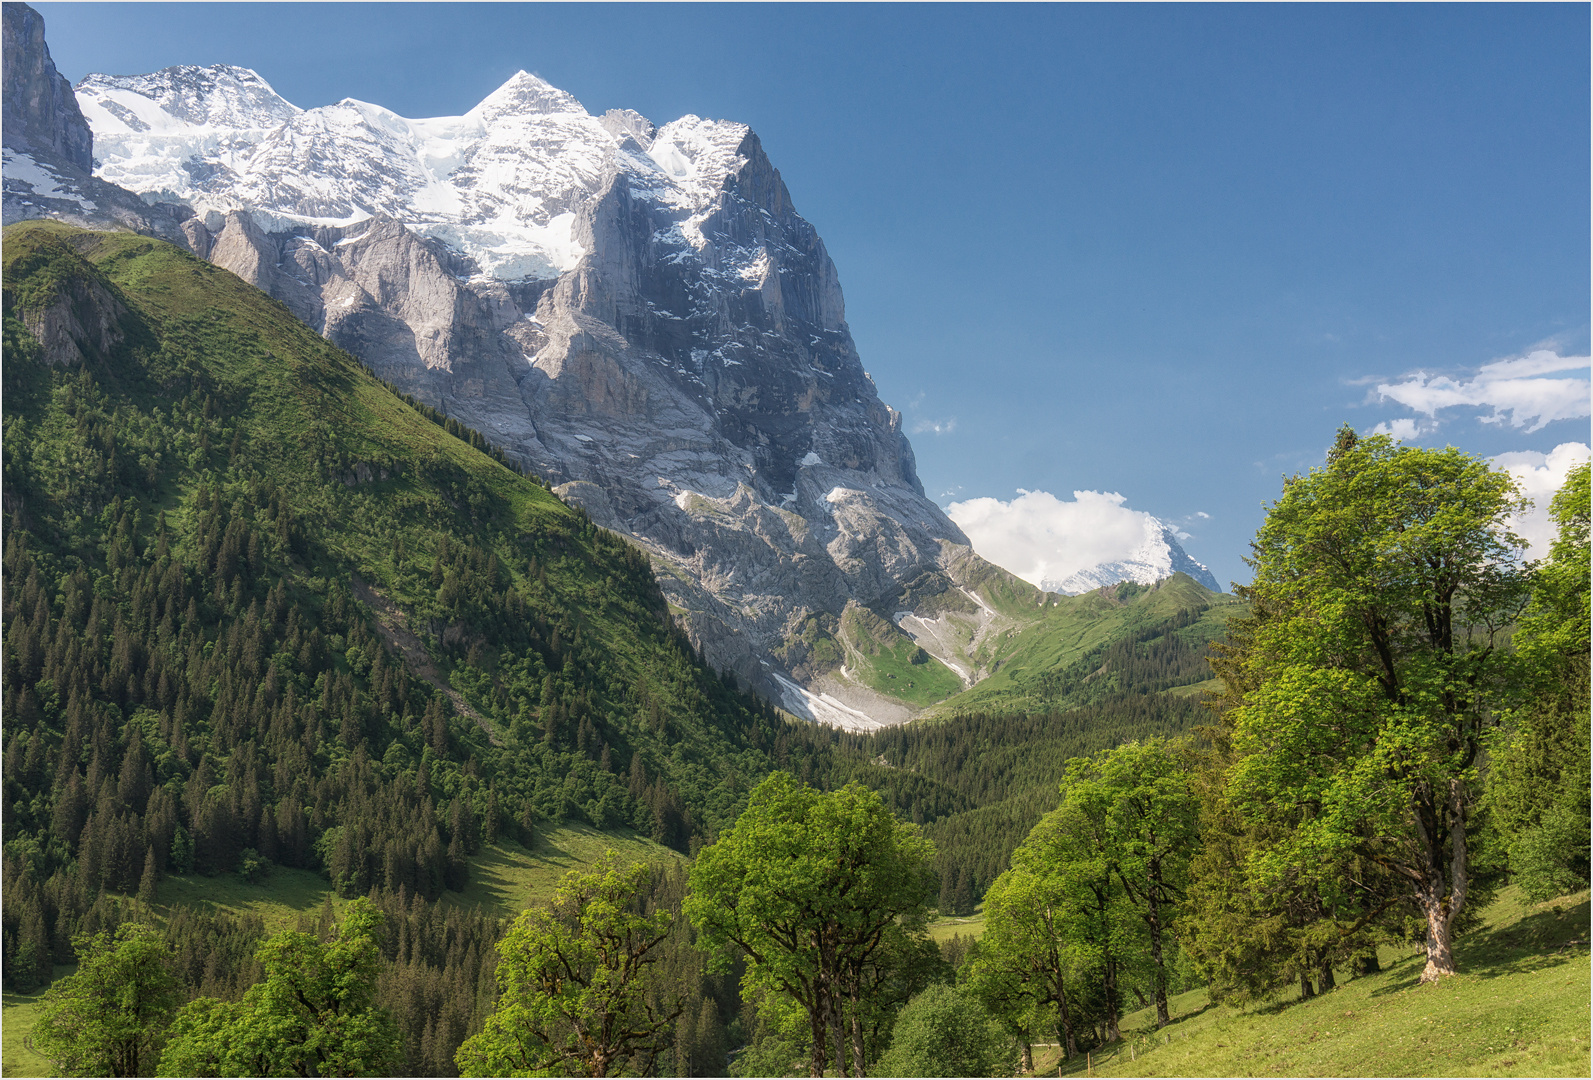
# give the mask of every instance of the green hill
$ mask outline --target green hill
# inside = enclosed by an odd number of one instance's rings
[[[1175,692],[1211,678],[1203,653],[1205,643],[1222,636],[1228,617],[1245,606],[1238,598],[1207,590],[1181,572],[1150,587],[1129,583],[1023,608],[1025,623],[986,642],[978,663],[993,670],[987,678],[939,703],[931,712],[935,718],[971,712],[1029,712],[1061,709],[1103,700],[1115,692]]]
[[[1292,993],[1244,1011],[1210,1003],[1203,989],[1172,999],[1173,1024],[1157,1032],[1152,1009],[1129,1015],[1123,1023],[1124,1042],[1094,1055],[1058,1064],[1056,1048],[1036,1049],[1034,1075],[1163,1076],[1588,1076],[1590,1068],[1589,900],[1587,891],[1538,904],[1527,903],[1512,887],[1484,911],[1484,926],[1456,940],[1456,954],[1461,973],[1430,987],[1417,985],[1426,954],[1419,948],[1383,948],[1381,973],[1341,981],[1336,989],[1303,1002]]]

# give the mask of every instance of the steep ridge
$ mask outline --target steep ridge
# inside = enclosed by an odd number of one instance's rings
[[[507,819],[583,817],[601,828],[636,824],[684,851],[691,833],[720,827],[746,782],[775,766],[766,748],[793,726],[704,667],[667,616],[665,603],[640,552],[484,451],[480,439],[403,400],[265,296],[174,246],[127,233],[87,233],[52,223],[23,223],[5,231],[5,441],[7,712],[66,762],[83,746],[63,750],[63,712],[102,716],[123,742],[129,716],[149,745],[169,748],[159,779],[187,780],[204,761],[232,760],[243,743],[285,763],[272,779],[282,797],[301,779],[311,784],[361,751],[389,780],[427,759],[432,776],[474,774],[495,786]],[[55,345],[31,329],[56,326]]]
[[[128,229],[173,239],[180,236],[180,224],[192,211],[174,204],[152,207],[130,191],[93,177],[93,135],[68,82],[55,68],[45,41],[43,17],[25,4],[7,2],[0,17],[0,64],[4,82],[0,111],[3,122],[3,166],[0,170],[0,219],[5,223],[45,217],[86,227]]]
[[[76,92],[95,135],[100,177],[195,214],[182,226],[188,248],[265,290],[394,385],[478,430],[602,524],[638,539],[653,557],[671,607],[708,658],[806,717],[861,713],[860,726],[911,717],[927,700],[918,679],[909,694],[846,661],[858,651],[845,624],[848,607],[870,609],[885,621],[880,646],[891,655],[912,644],[897,624],[907,615],[958,608],[970,641],[998,616],[981,583],[1010,577],[972,556],[963,533],[923,493],[899,414],[882,404],[849,336],[837,273],[815,229],[799,215],[755,134],[743,125],[688,116],[659,128],[632,111],[590,116],[573,97],[522,71],[463,116],[412,120],[354,99],[301,111],[247,69],[180,67],[135,77],[88,76]],[[925,647],[926,685],[950,690],[975,675],[951,650]]]

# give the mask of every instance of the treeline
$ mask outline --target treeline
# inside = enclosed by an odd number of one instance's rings
[[[859,752],[878,756],[891,766],[942,786],[958,798],[955,813],[922,814],[923,803],[895,804],[910,820],[921,823],[936,846],[944,900],[942,910],[965,915],[1009,864],[1009,855],[1054,803],[1068,760],[1127,742],[1188,731],[1204,718],[1198,697],[1143,692],[1127,672],[1123,683],[1129,688],[1096,703],[1062,712],[1034,714],[969,714],[930,724],[912,724],[883,730],[868,737]],[[1146,633],[1147,638],[1161,640],[1173,627],[1169,625]],[[857,777],[878,787],[869,776]]]

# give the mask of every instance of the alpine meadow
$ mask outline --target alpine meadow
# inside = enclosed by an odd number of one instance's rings
[[[956,323],[984,324],[979,386],[936,388],[929,353],[916,400],[897,367],[862,367],[881,325],[846,307],[835,262],[750,126],[688,114],[660,126],[631,108],[591,110],[516,60],[546,50],[549,78],[583,55],[588,100],[688,73],[663,64],[702,9],[358,4],[393,25],[350,52],[347,77],[387,88],[409,41],[439,66],[407,73],[422,119],[353,98],[301,109],[325,89],[285,62],[282,94],[246,63],[284,51],[283,7],[198,4],[177,64],[136,76],[79,68],[101,46],[143,64],[143,36],[116,43],[67,5],[41,5],[68,42],[52,57],[39,11],[4,3],[3,456],[0,579],[4,1076],[1586,1076],[1593,1069],[1590,472],[1586,445],[1530,441],[1588,418],[1586,319],[1501,308],[1487,316],[1541,343],[1465,375],[1337,369],[1290,422],[1311,433],[1254,465],[1271,480],[1231,591],[1196,557],[1213,513],[1132,509],[1115,490],[965,498],[942,449],[972,429],[914,411],[947,393],[972,417],[1036,333],[1087,325],[1081,284],[1029,323],[1023,229],[829,212],[836,251],[869,268],[890,229],[923,233],[939,295],[911,317],[966,353]],[[1420,11],[1409,39],[1385,11],[794,9],[723,5],[703,44],[756,25],[771,43],[768,85],[745,99],[772,146],[799,143],[785,48],[833,82],[809,103],[839,141],[848,93],[887,93],[855,47],[904,81],[874,103],[942,173],[877,178],[914,215],[960,182],[956,124],[916,127],[925,70],[951,70],[992,39],[1013,50],[1011,83],[984,59],[961,91],[991,127],[1036,141],[1107,138],[1057,104],[1041,125],[1013,102],[1085,78],[1020,59],[1073,40],[1166,42],[1224,27],[1235,72],[1246,42],[1304,57],[1450,49],[1467,61],[1548,40],[1550,12]],[[1225,439],[1279,439],[1265,394],[1230,372],[1232,415],[1178,401],[1207,442],[1181,442],[1157,401],[1192,390],[1184,373],[1004,412],[990,443],[1027,468],[1109,430],[1130,473],[1154,441],[1158,467],[1217,489],[1251,483]],[[873,124],[850,154],[791,164],[788,177],[886,159],[900,134]],[[1214,115],[1272,106],[1201,69],[1198,94]],[[1236,167],[1260,128],[1166,151]],[[1291,118],[1350,107],[1303,67]],[[1117,91],[1085,98],[1096,122],[1151,124]],[[690,85],[708,97],[759,81],[728,61]],[[1110,246],[1079,225],[1055,249],[1087,266]],[[1459,97],[1440,106],[1487,133],[1522,104],[1471,112]],[[321,41],[351,12],[306,5],[303,32]],[[441,113],[486,73],[499,85],[460,116]],[[1367,338],[1417,331],[1366,306]],[[1393,402],[1415,414],[1372,424],[1347,412]],[[1020,198],[978,188],[993,224]],[[1259,305],[1220,313],[1264,337]],[[623,21],[597,63],[595,17]],[[1182,93],[1160,82],[1141,99],[1174,109]],[[1479,453],[1450,435],[1470,408]],[[1442,78],[1413,61],[1402,88]],[[225,30],[237,49],[196,56]]]

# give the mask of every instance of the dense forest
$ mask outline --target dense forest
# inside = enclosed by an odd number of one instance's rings
[[[1459,452],[1419,452],[1345,432],[1326,466],[1290,483],[1257,540],[1248,612],[1221,629],[1202,603],[1159,613],[1024,686],[1043,711],[976,711],[860,737],[795,721],[708,667],[670,617],[645,556],[500,458],[481,435],[397,393],[234,276],[156,241],[34,224],[7,229],[4,258],[3,975],[8,990],[33,991],[69,963],[37,1040],[61,1066],[85,1074],[498,1074],[504,1069],[704,1075],[782,1072],[914,1067],[906,1033],[937,1031],[936,1011],[988,1016],[995,1045],[1025,1047],[1047,1032],[1072,1052],[1115,1039],[1125,999],[1165,1005],[1169,990],[1200,984],[1233,1001],[1331,982],[1335,965],[1367,962],[1379,942],[1426,936],[1435,978],[1488,890],[1508,877],[1544,897],[1587,882],[1587,470],[1577,473],[1553,508],[1562,532],[1549,560],[1527,567],[1495,527],[1516,504],[1505,478]],[[648,838],[689,858],[690,870],[601,864],[519,919],[455,903],[482,852],[568,822]],[[340,898],[274,934],[258,919],[157,902],[168,878],[265,880],[276,867],[317,873]],[[923,934],[930,913],[965,914],[984,901],[986,939],[938,950]],[[774,865],[810,903],[796,923],[764,888]],[[148,984],[146,1012],[126,1017],[108,1004],[107,987]],[[581,977],[552,978],[537,965],[551,948]],[[1155,597],[1129,584],[1110,598],[1132,606]],[[1215,666],[1222,692],[1199,695]]]

